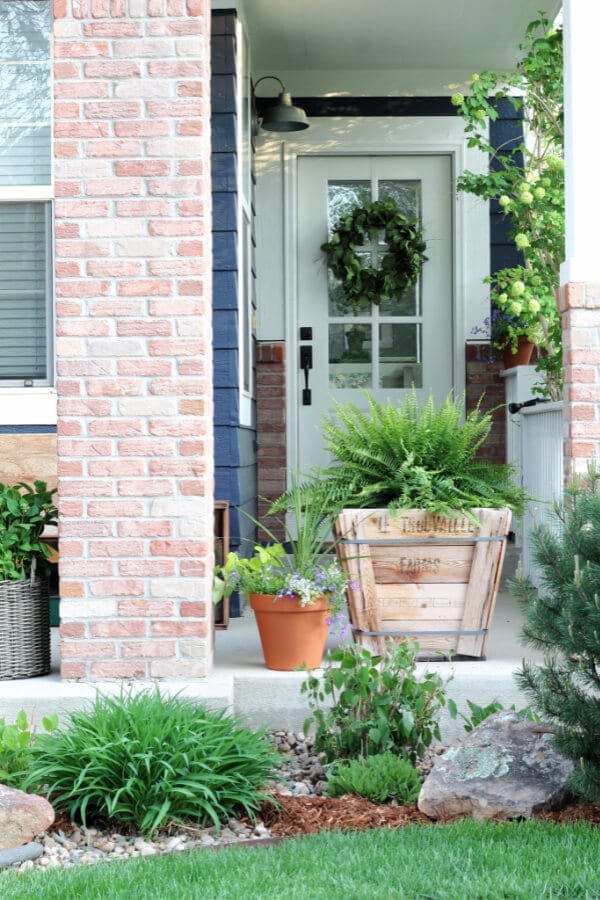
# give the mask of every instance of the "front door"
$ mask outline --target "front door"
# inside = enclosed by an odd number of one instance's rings
[[[365,405],[364,390],[380,400],[400,401],[413,386],[423,400],[432,393],[439,402],[452,387],[453,339],[453,304],[451,158],[446,155],[409,155],[389,157],[339,156],[298,158],[298,285],[297,336],[289,357],[298,374],[297,406],[298,417],[296,457],[299,471],[307,474],[313,466],[328,464],[319,434],[320,419],[333,411],[334,401]],[[320,249],[340,216],[370,200],[383,199],[392,196],[407,215],[422,221],[427,257],[419,282],[402,297],[349,312],[337,302],[341,288],[327,268],[324,254]],[[363,250],[373,266],[387,247],[381,234],[380,239]],[[310,395],[305,391],[306,377],[302,365],[308,359],[313,363],[307,374]]]

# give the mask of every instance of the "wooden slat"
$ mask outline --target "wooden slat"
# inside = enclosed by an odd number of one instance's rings
[[[471,545],[446,545],[442,543],[433,545],[389,547],[375,546],[371,547],[374,576],[378,585],[388,582],[397,583],[450,583],[454,582],[465,583],[469,581],[473,550]]]
[[[467,630],[488,629],[494,609],[506,547],[506,541],[498,542],[480,542],[475,545],[471,576],[467,592],[461,628]],[[481,523],[480,536],[507,536],[511,520],[511,512],[507,509],[502,510],[479,510]],[[483,657],[487,638],[486,634],[481,636],[462,636],[458,643],[458,653],[466,655]]]

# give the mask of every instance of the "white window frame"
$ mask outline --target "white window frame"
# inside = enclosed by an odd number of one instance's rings
[[[255,394],[255,371],[254,350],[256,321],[254,297],[255,291],[253,271],[254,265],[252,235],[252,107],[249,43],[243,25],[238,17],[236,25],[236,106],[238,123],[237,132],[237,192],[238,300],[239,408],[240,425],[251,427],[253,423],[253,402]],[[245,94],[244,83],[247,89]]]
[[[0,425],[54,425],[57,421],[57,401],[55,385],[55,356],[54,337],[55,333],[54,274],[54,212],[53,208],[54,192],[54,121],[51,113],[50,120],[50,183],[43,185],[0,185],[0,202],[26,203],[31,202],[45,204],[46,224],[46,248],[50,264],[47,271],[46,296],[46,341],[47,373],[45,379],[3,379],[0,383]],[[50,96],[52,110],[53,87],[53,50],[52,33],[50,33]],[[53,16],[51,11],[50,29],[52,29]],[[52,12],[52,1],[49,6]]]

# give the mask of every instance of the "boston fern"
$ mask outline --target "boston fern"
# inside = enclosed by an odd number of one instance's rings
[[[378,403],[367,391],[368,410],[363,410],[351,403],[337,404],[335,417],[325,419],[322,428],[326,448],[332,459],[332,465],[317,470],[315,478],[304,485],[306,501],[326,490],[333,503],[351,508],[422,508],[435,515],[454,516],[457,512],[469,516],[473,507],[509,507],[518,515],[523,513],[525,494],[511,481],[512,469],[509,465],[496,464],[476,458],[477,452],[488,436],[492,422],[491,413],[483,413],[478,406],[464,417],[464,399],[449,394],[438,408],[431,397],[421,406],[413,389],[400,405]]]

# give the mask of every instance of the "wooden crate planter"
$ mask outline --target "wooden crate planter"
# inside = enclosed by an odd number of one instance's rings
[[[480,509],[473,510],[480,523],[479,528],[463,516],[453,519],[435,516],[418,509],[397,511],[355,509],[343,510],[336,522],[337,553],[341,564],[353,581],[348,593],[350,614],[356,640],[374,653],[383,653],[387,638],[409,636],[418,641],[421,655],[439,652],[473,658],[483,657],[501,574],[511,516],[509,509]]]

